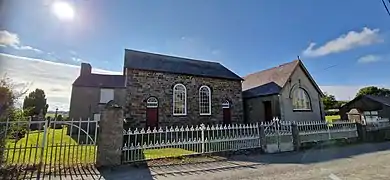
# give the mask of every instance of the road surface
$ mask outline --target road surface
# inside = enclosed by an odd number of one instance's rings
[[[372,179],[379,180],[386,180],[390,179],[390,142],[385,143],[367,144],[335,148],[327,148],[297,152],[276,154],[240,156],[236,156],[225,161],[212,162],[197,164],[183,165],[158,166],[146,168],[123,167],[112,170],[107,170],[95,175],[74,177],[71,179],[96,179],[117,180],[124,179],[139,180],[137,179],[148,180],[154,179],[163,180],[237,180],[280,180],[314,180],[368,180]],[[59,179],[53,177],[51,179]],[[60,179],[68,179],[63,177]]]

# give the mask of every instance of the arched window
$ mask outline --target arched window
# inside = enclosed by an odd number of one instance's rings
[[[157,98],[153,97],[149,97],[147,100],[147,108],[157,108],[158,106],[158,102]]]
[[[228,100],[224,100],[226,101],[222,103],[222,108],[225,109],[229,109],[230,108],[230,104]]]
[[[199,109],[200,115],[211,115],[211,91],[209,87],[207,86],[201,86],[199,90]]]
[[[182,84],[176,84],[173,88],[173,115],[186,115],[186,87]]]
[[[308,94],[304,89],[300,88],[296,88],[293,92],[292,96],[293,108],[295,110],[311,110],[311,105],[310,98]]]

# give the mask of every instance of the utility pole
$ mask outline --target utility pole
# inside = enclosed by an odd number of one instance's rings
[[[57,120],[58,110],[58,108],[56,108],[54,119]]]

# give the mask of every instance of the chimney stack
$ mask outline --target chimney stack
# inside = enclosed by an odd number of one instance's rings
[[[80,76],[90,75],[92,70],[92,68],[90,64],[88,63],[81,63]]]

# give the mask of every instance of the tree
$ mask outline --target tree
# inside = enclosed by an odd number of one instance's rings
[[[379,88],[375,86],[369,86],[367,87],[361,88],[356,95],[356,97],[359,96],[365,95],[369,95],[386,96],[390,96],[390,89],[383,88]]]
[[[25,89],[18,91],[13,84],[10,79],[5,76],[7,75],[4,75],[0,80],[0,121],[5,122],[8,118],[8,120],[13,121],[20,115],[15,107],[15,103],[18,98],[25,94],[27,90]],[[3,128],[6,126],[2,125],[4,126],[0,126],[0,169],[3,164],[4,160],[3,152],[4,153],[5,140],[9,134],[17,132],[16,131],[15,127],[10,125],[8,130],[6,132]]]
[[[323,100],[324,108],[325,110],[339,108],[339,106],[338,108],[339,104],[334,95],[328,94],[329,93],[324,93],[325,96],[324,96],[322,100]]]
[[[46,115],[48,107],[47,100],[45,94],[43,90],[38,88],[34,91],[30,92],[28,96],[25,97],[23,104],[23,109],[24,111],[26,116],[30,116],[39,115],[41,111],[42,112],[44,117]]]
[[[11,89],[9,87],[7,83],[3,78],[0,82],[0,116],[4,117],[7,113],[8,115],[8,110],[12,108],[14,104],[14,100],[15,98],[13,94]]]

